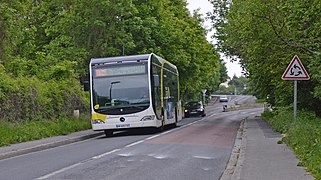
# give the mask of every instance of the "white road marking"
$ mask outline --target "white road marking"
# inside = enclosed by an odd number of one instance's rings
[[[115,152],[120,151],[120,149],[114,149],[114,150],[107,152],[97,156],[95,156],[87,160],[71,165],[58,170],[41,177],[37,178],[37,180],[41,180],[49,178],[53,176],[64,172],[76,167],[84,164],[88,162],[92,161],[96,159],[99,159],[107,155],[111,154]]]
[[[146,141],[146,138],[145,140],[141,140],[130,144],[125,146],[126,147],[131,147],[142,143]]]
[[[61,173],[73,168],[78,166],[82,164],[83,163],[78,163],[74,164],[70,166],[66,167],[51,173],[41,177],[37,178],[37,180],[41,180],[46,179],[57,174]]]
[[[215,158],[212,157],[200,156],[193,156],[194,158],[203,159],[211,160]]]
[[[53,172],[43,176],[42,176],[36,179],[39,180],[41,180],[49,178],[53,176],[67,171],[71,169],[89,162],[94,160],[99,159],[106,156],[111,154],[122,150],[126,148],[134,146],[142,143],[148,140],[150,140],[160,136],[163,135],[173,132],[175,130],[181,129],[189,126],[199,122],[205,120],[205,118],[202,118],[202,119],[192,122],[177,128],[167,131],[161,133],[138,141],[127,145],[122,148],[118,149],[115,149],[107,152],[90,158],[84,161],[68,166]],[[159,159],[166,158],[165,156],[156,156],[155,158]],[[212,114],[212,115],[208,117],[211,117],[217,114]]]
[[[100,155],[95,156],[89,159],[99,159],[103,157],[116,152],[122,150],[120,149],[114,149],[114,150],[104,153]]]

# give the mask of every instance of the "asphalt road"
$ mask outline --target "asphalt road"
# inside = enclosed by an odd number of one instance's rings
[[[207,107],[207,117],[199,117],[185,118],[179,123],[179,127],[175,128],[167,128],[164,132],[160,133],[145,130],[125,132],[119,132],[112,137],[108,138],[103,136],[46,150],[7,159],[0,160],[0,180],[11,179],[23,180],[32,179],[78,179],[139,180],[165,179],[178,180],[197,179],[208,180],[219,179],[224,171],[228,162],[234,143],[235,137],[241,121],[245,117],[258,115],[262,112],[262,108],[226,112],[222,112],[222,108],[220,102]],[[253,97],[249,96],[247,97],[234,97],[230,99],[240,98],[247,102],[252,101]]]

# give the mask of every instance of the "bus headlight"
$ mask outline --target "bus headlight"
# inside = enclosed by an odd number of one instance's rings
[[[92,122],[91,120],[92,124],[101,124],[106,123],[104,121],[100,120],[92,120]]]
[[[154,120],[155,116],[156,115],[148,115],[150,116],[145,116],[139,121],[147,121]]]

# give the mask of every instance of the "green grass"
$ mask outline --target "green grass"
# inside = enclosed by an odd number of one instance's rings
[[[282,140],[284,142],[292,149],[300,160],[301,162],[297,165],[306,167],[309,172],[317,179],[321,179],[321,119],[316,117],[313,113],[307,112],[300,112],[296,122],[294,122],[293,117],[293,111],[285,108],[272,112],[264,112],[263,115],[271,125],[274,129],[286,135]]]
[[[267,101],[264,99],[258,99],[257,98],[256,103],[265,103]]]
[[[89,119],[70,119],[64,118],[66,119],[62,119],[54,121],[47,121],[45,120],[29,122],[19,123],[0,122],[0,146],[6,146],[12,144],[23,142],[40,139],[47,137],[55,136],[60,135],[64,135],[68,134],[72,132],[89,129],[91,127]]]

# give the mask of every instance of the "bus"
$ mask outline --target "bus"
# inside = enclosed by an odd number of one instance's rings
[[[176,66],[168,61],[153,53],[149,54],[103,58],[92,58],[89,65],[89,82],[84,90],[90,90],[91,110],[91,123],[93,131],[104,131],[106,136],[112,136],[114,131],[125,130],[136,128],[153,127],[161,131],[163,130],[165,125],[171,124],[176,126],[178,122],[182,120],[182,107],[180,98],[179,79],[179,74]]]

